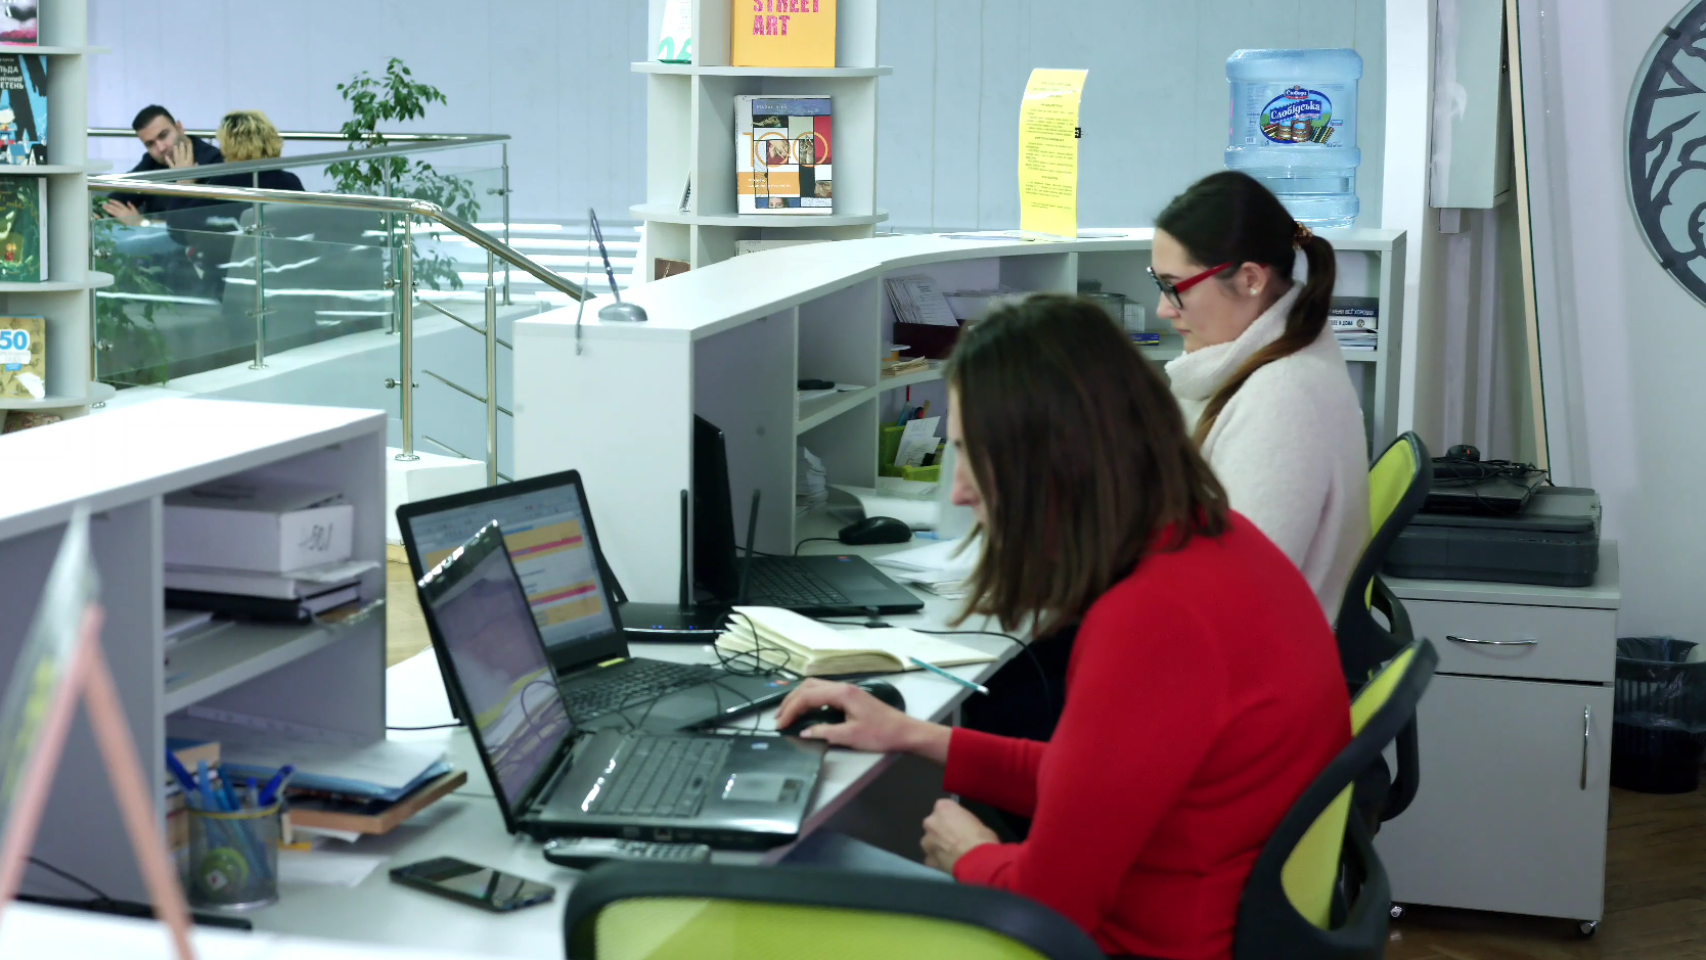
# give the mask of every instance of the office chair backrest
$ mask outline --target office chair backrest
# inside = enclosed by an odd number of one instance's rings
[[[1375,575],[1394,541],[1421,508],[1431,488],[1431,458],[1423,441],[1412,431],[1400,435],[1370,467],[1370,539],[1351,576],[1335,624],[1343,669],[1353,689],[1361,686],[1376,665],[1388,659],[1409,636],[1393,642],[1392,633],[1381,627],[1370,612],[1376,601]]]
[[[1423,639],[1410,644],[1364,687],[1351,706],[1353,739],[1303,793],[1265,845],[1248,880],[1239,907],[1234,954],[1237,960],[1358,960],[1380,956],[1384,946],[1390,893],[1364,821],[1349,814],[1353,782],[1410,722],[1438,661],[1430,641]]]
[[[566,957],[573,960],[838,960],[955,958],[959,960],[1103,960],[1104,956],[1092,939],[1058,914],[1033,901],[988,888],[818,868],[642,863],[611,863],[593,870],[572,889],[564,911]]]

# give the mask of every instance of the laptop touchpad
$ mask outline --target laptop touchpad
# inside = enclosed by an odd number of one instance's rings
[[[725,784],[722,796],[722,800],[734,802],[775,803],[797,797],[801,783],[797,778],[781,774],[760,772],[739,772],[731,775]]]

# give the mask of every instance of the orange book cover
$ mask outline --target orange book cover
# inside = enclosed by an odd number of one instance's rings
[[[831,68],[835,66],[836,28],[836,0],[732,0],[731,64],[735,66],[772,67]]]

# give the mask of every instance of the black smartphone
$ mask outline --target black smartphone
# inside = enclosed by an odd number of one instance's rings
[[[452,857],[439,857],[395,868],[389,872],[393,881],[442,895],[448,898],[496,912],[507,912],[550,901],[556,892],[552,886],[507,874]]]

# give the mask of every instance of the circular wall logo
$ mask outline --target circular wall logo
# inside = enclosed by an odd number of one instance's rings
[[[1659,264],[1697,299],[1706,304],[1706,0],[1693,0],[1658,35],[1638,75],[1628,110],[1627,163],[1631,203],[1642,233]]]

